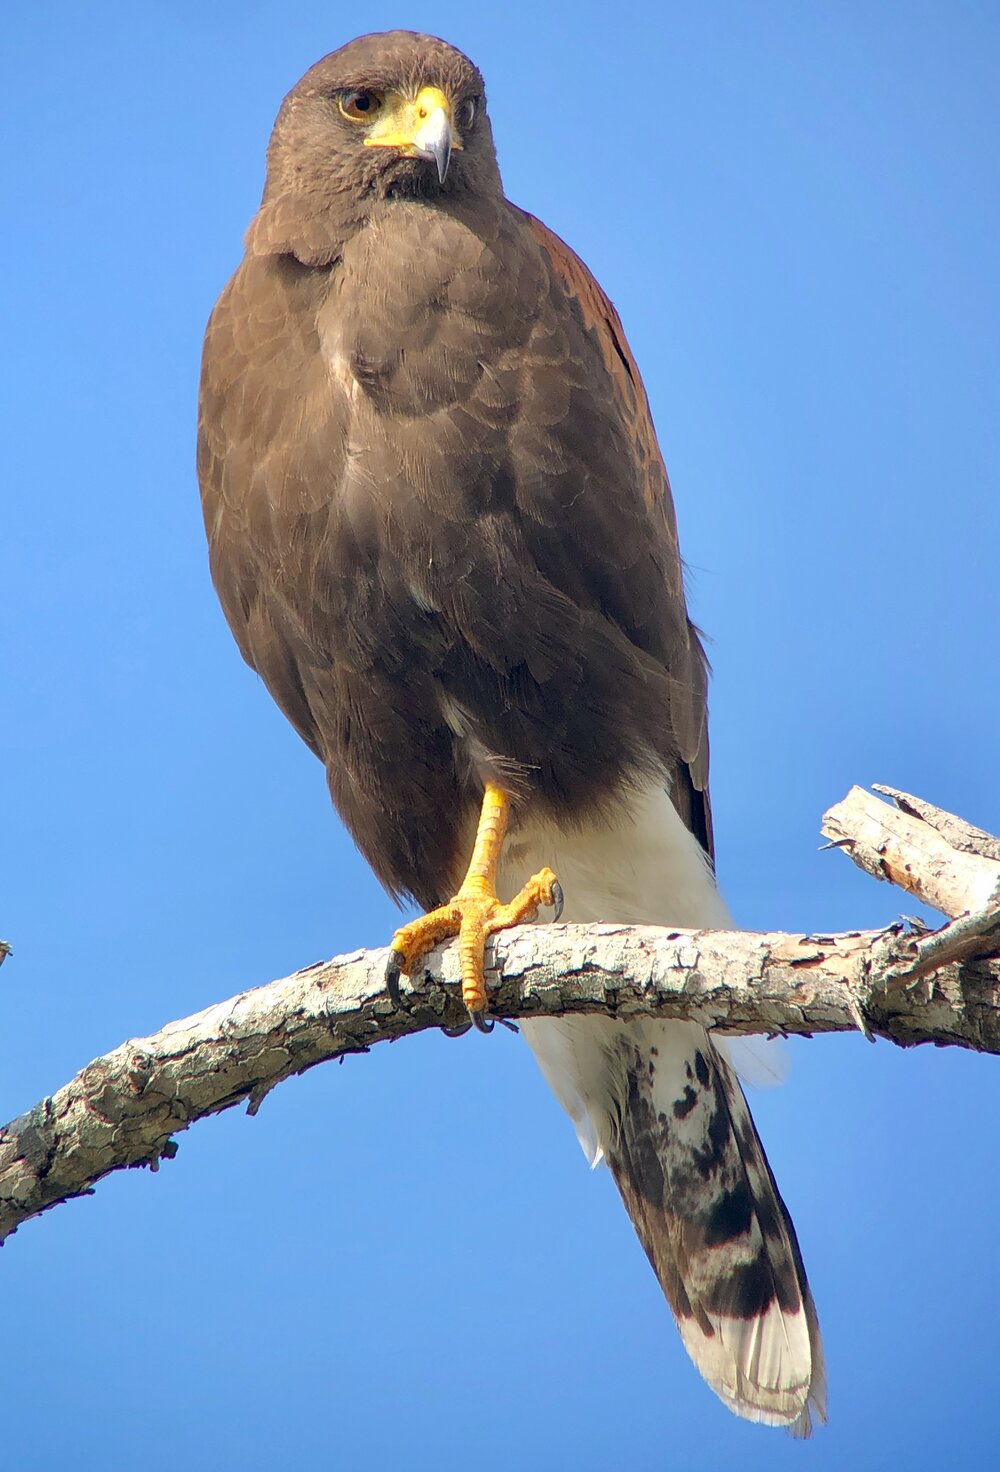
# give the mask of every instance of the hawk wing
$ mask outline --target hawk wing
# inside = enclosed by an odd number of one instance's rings
[[[683,608],[685,604],[682,564],[675,515],[668,477],[656,435],[646,392],[617,311],[584,263],[561,238],[528,212],[518,210],[546,256],[567,297],[595,338],[615,392],[622,425],[633,450],[634,462],[640,472],[647,511],[669,549],[666,571],[666,596]],[[709,789],[709,744],[707,724],[707,680],[709,668],[697,629],[684,614],[687,638],[671,651],[671,672],[675,681],[670,715],[678,754],[671,795],[685,826],[695,835],[711,862],[715,859]]]

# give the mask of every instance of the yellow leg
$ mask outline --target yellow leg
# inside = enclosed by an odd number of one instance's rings
[[[501,904],[496,895],[497,873],[508,823],[510,800],[506,793],[492,784],[486,785],[472,857],[464,880],[457,894],[448,902],[397,930],[393,936],[386,981],[393,1000],[399,1002],[398,981],[401,974],[411,974],[421,958],[441,940],[458,935],[462,996],[473,1023],[482,1031],[491,1031],[493,1024],[486,1020],[485,947],[488,937],[497,931],[536,918],[540,904],[555,906],[557,919],[562,907],[562,892],[555,874],[547,867],[531,878],[509,904]]]

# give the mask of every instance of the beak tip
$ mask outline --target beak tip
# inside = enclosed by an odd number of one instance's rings
[[[443,108],[437,108],[413,139],[414,143],[423,157],[435,162],[439,183],[443,184],[448,172],[452,151],[452,135],[450,119]]]

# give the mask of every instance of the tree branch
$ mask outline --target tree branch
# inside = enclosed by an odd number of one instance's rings
[[[995,838],[922,801],[885,787],[878,789],[897,799],[898,809],[891,808],[855,785],[842,802],[829,809],[823,818],[821,831],[875,879],[891,881],[950,917],[996,905],[1000,890],[1000,846]]]
[[[493,1015],[511,1019],[582,1012],[621,1018],[637,1015],[692,1019],[722,1031],[801,1034],[858,1030],[906,1046],[926,1041],[1000,1053],[1000,915],[996,901],[999,866],[989,848],[996,840],[934,808],[894,810],[856,789],[824,819],[824,826],[866,871],[886,875],[959,917],[932,935],[912,921],[881,930],[833,935],[674,930],[610,925],[522,927],[494,938],[489,976]],[[0,1242],[25,1220],[61,1201],[91,1191],[98,1180],[116,1168],[157,1164],[177,1152],[172,1137],[198,1119],[246,1101],[253,1114],[273,1086],[322,1062],[433,1027],[461,1022],[455,943],[430,953],[422,982],[405,993],[406,1011],[394,1009],[384,987],[385,950],[355,952],[239,995],[118,1048],[91,1063],[66,1085],[0,1131]],[[961,914],[955,907],[964,892],[972,897]]]

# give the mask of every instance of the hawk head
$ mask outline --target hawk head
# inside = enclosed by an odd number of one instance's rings
[[[324,233],[332,240],[356,226],[373,204],[387,199],[498,194],[502,192],[481,73],[465,55],[438,38],[403,30],[359,37],[316,63],[287,95],[277,117],[268,150],[267,177],[261,211],[247,244],[255,251],[281,249],[283,236],[296,255],[317,264],[316,247]],[[293,244],[298,233],[307,249],[305,257]]]

